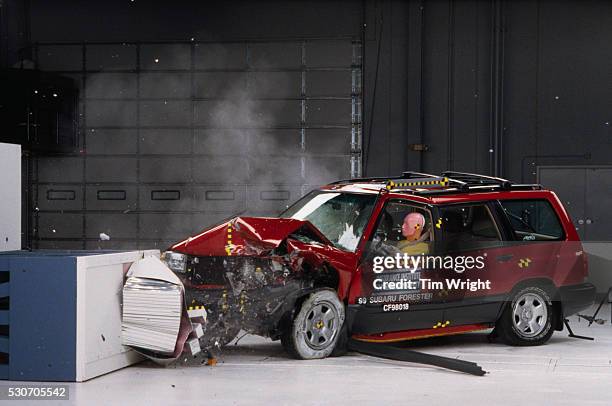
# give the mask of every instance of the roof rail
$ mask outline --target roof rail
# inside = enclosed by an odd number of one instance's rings
[[[436,175],[417,172],[409,171],[404,171],[401,176],[383,177],[366,177],[347,179],[340,180],[330,183],[331,184],[351,183],[356,182],[386,182],[390,180],[397,180],[417,178],[439,178],[440,176]]]
[[[440,177],[438,175],[423,173],[411,171],[404,171],[401,178],[407,179],[414,178],[422,178],[427,177],[436,178]]]
[[[490,184],[499,185],[503,189],[510,189],[512,185],[512,182],[506,179],[477,174],[461,172],[453,171],[445,171],[441,175],[451,178],[467,183],[469,186],[478,185],[492,185]]]
[[[339,180],[328,184],[333,185],[345,183],[367,182],[373,182],[378,181],[383,183],[390,179],[388,178],[390,177],[363,177],[359,178],[354,178]]]
[[[346,183],[371,182],[377,182],[385,184],[386,190],[400,190],[414,194],[421,195],[433,195],[472,192],[481,192],[499,190],[541,190],[542,186],[538,184],[515,184],[506,179],[471,173],[452,171],[445,171],[440,175],[431,174],[411,171],[404,171],[401,176],[391,177],[366,177],[340,180],[329,184],[334,185]]]
[[[467,192],[471,193],[486,192],[490,192],[502,190],[543,190],[542,186],[538,184],[515,184],[511,185],[509,189],[502,189],[501,185],[493,184],[487,185],[474,185],[468,187]],[[462,190],[453,187],[453,188],[430,190],[416,191],[412,193],[414,194],[423,196],[444,195],[450,194],[463,193],[467,190]]]

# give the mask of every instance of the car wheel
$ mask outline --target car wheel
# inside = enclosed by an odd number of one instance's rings
[[[505,309],[497,323],[496,328],[498,337],[508,345],[523,346],[539,345],[548,341],[554,332],[554,323],[556,316],[554,308],[549,294],[541,288],[532,286],[520,289],[512,295],[512,299],[506,305]]]
[[[288,353],[296,359],[316,359],[328,357],[333,351],[341,332],[345,317],[344,307],[334,290],[323,289],[316,291],[309,295],[301,305],[290,325],[281,338],[281,342]]]
[[[347,354],[348,350],[349,334],[347,328],[347,323],[344,323],[340,331],[339,336],[336,343],[334,348],[331,354],[332,357],[339,357]]]

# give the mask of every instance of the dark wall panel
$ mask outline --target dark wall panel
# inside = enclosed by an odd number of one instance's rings
[[[37,41],[132,41],[137,40],[148,41],[188,39],[205,40],[253,39],[288,37],[329,37],[341,35],[352,35],[360,32],[362,8],[359,1],[284,1],[280,0],[256,1],[179,1],[171,2],[159,0],[137,1],[113,0],[78,2],[67,0],[58,0],[51,2],[43,0],[31,0],[32,18],[32,40]]]
[[[58,72],[81,81],[81,135],[85,150],[72,156],[47,158],[35,163],[36,197],[58,188],[54,184],[81,185],[74,202],[46,201],[41,218],[46,225],[57,220],[51,207],[76,207],[78,199],[85,210],[123,209],[117,201],[99,203],[91,197],[97,183],[121,187],[132,210],[170,210],[177,202],[144,202],[155,182],[174,187],[214,210],[234,192],[227,208],[253,207],[259,214],[284,205],[304,192],[311,180],[324,180],[327,168],[334,168],[334,175],[393,175],[407,169],[434,172],[450,169],[501,175],[517,181],[535,181],[538,165],[609,165],[612,154],[612,47],[612,3],[601,1],[477,1],[439,0],[321,1],[131,2],[127,1],[85,2],[31,0],[31,41],[36,42],[70,42],[62,44],[39,44],[33,56],[41,69]],[[299,184],[248,184],[256,173],[272,177],[283,167]],[[225,213],[208,213],[198,205],[191,218],[210,222]],[[71,223],[87,225],[87,215],[72,213]],[[143,219],[138,218],[138,246],[144,246]],[[181,190],[181,176],[195,184]],[[182,164],[187,172],[171,170],[157,171]],[[278,147],[281,153],[265,154],[270,146]],[[240,96],[245,88],[250,93],[247,102]],[[266,156],[264,163],[248,156]],[[80,229],[76,234],[83,236],[91,230]]]
[[[610,123],[610,101],[612,97],[612,52],[606,41],[612,36],[612,5],[608,2],[590,2],[513,2],[506,5],[507,21],[505,68],[505,122],[506,130],[504,137],[506,148],[505,172],[508,177],[528,182],[536,180],[537,167],[543,165],[596,165],[609,163],[612,150]]]
[[[612,51],[605,40],[612,37],[612,3],[601,1],[446,1],[366,2],[364,117],[364,170],[369,175],[391,175],[407,169],[435,172],[449,169],[505,176],[516,181],[534,182],[538,165],[609,164],[612,153],[612,121],[609,110],[612,93]],[[414,151],[410,144],[426,144],[427,152]],[[403,24],[404,33],[396,36],[398,24]],[[404,115],[394,113],[402,108]],[[398,56],[402,45],[405,52]]]
[[[538,131],[537,115],[538,101],[537,93],[538,85],[538,75],[539,47],[537,34],[539,25],[538,6],[537,2],[529,3],[509,3],[506,8],[507,28],[505,52],[506,63],[504,96],[505,116],[505,145],[507,157],[506,173],[510,178],[520,180],[526,179],[526,175],[536,171],[535,162],[527,157],[537,155],[537,148],[535,135]]]
[[[225,218],[244,212],[253,215],[274,215],[313,187],[337,179],[360,175],[360,145],[354,134],[360,133],[359,108],[361,101],[359,78],[361,73],[359,40],[335,39],[252,41],[238,46],[234,43],[202,44],[187,42],[80,44],[82,58],[79,66],[67,66],[71,70],[58,73],[73,75],[78,71],[81,85],[81,149],[71,157],[36,156],[35,171],[32,223],[42,225],[31,230],[34,246],[57,246],[122,248],[156,246],[164,249],[169,241],[177,240]],[[241,54],[242,65],[232,60],[228,68],[195,69],[195,54],[205,66],[203,50],[211,51],[210,57]],[[61,59],[61,46],[73,53],[73,45],[38,44],[35,49],[52,49],[44,63],[54,66],[50,55]],[[71,226],[78,225],[73,231],[61,226],[49,231],[65,215],[74,217]],[[331,66],[325,66],[321,56],[336,52],[342,56],[331,58]],[[320,139],[322,135],[332,138],[327,149]],[[110,235],[110,242],[99,240],[100,232]],[[311,51],[314,67],[309,67],[307,50]],[[221,53],[222,45],[228,45],[228,52]]]
[[[427,4],[424,10],[424,34],[423,43],[424,51],[423,95],[424,117],[423,130],[425,143],[429,145],[430,151],[425,156],[422,169],[437,172],[446,168],[450,159],[452,136],[451,114],[453,89],[453,73],[452,69],[453,57],[451,43],[454,27],[453,19],[454,13],[450,2],[433,2]]]
[[[371,149],[364,153],[364,167],[369,175],[386,175],[399,173],[403,170],[438,172],[448,169],[489,173],[489,154],[491,71],[491,3],[480,1],[426,1],[422,2],[395,2],[369,3],[367,18],[372,23],[366,31],[365,68],[365,146]],[[414,151],[411,144],[424,144],[430,149],[426,152]],[[377,58],[380,40],[380,60]],[[378,80],[374,79],[378,66]]]
[[[487,133],[483,134],[479,131],[481,127],[479,121],[483,119],[488,123],[488,117],[479,117],[478,112],[479,108],[487,107],[480,98],[480,91],[487,93],[488,87],[480,90],[478,81],[479,77],[489,74],[485,69],[488,64],[488,60],[480,61],[480,54],[488,51],[489,46],[482,47],[479,42],[480,36],[487,36],[489,32],[487,25],[481,20],[480,3],[476,1],[463,1],[454,3],[453,31],[451,44],[453,48],[451,56],[452,76],[451,106],[449,112],[452,131],[450,135],[449,156],[446,163],[449,169],[478,172],[487,168],[478,168],[478,161],[486,156],[486,144],[481,143],[483,136],[488,140]],[[485,18],[485,23],[489,20]]]

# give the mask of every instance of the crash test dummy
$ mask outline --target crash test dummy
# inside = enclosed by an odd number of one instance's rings
[[[430,233],[426,226],[426,221],[423,214],[417,212],[413,212],[406,215],[403,221],[402,228],[402,235],[405,239],[400,241],[397,246],[400,251],[409,255],[416,255],[427,254],[429,251],[429,247]]]

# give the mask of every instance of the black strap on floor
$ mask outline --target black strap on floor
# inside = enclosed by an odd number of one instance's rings
[[[568,337],[581,339],[588,340],[594,340],[594,338],[592,337],[583,336],[574,334],[574,333],[569,324],[569,321],[566,317],[564,320],[565,327],[567,328],[569,335],[568,333]]]
[[[606,301],[610,302],[612,297],[612,287],[610,287],[605,295],[604,295],[595,312],[592,316],[587,316],[578,314],[579,317],[585,318],[589,322],[588,326],[590,327],[593,322],[603,325],[605,322],[605,320],[596,318],[603,305]],[[611,308],[611,317],[610,322],[612,325],[612,305]]]
[[[487,374],[479,365],[473,362],[423,353],[382,343],[376,343],[366,342],[350,339],[348,345],[349,350],[355,351],[361,353],[382,358],[401,361],[430,365],[461,372],[479,376]]]

